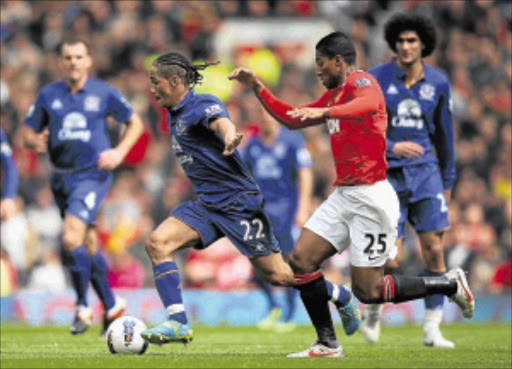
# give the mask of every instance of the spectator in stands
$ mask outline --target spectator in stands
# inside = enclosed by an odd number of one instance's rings
[[[333,26],[347,32],[356,31],[355,37],[367,42],[370,49],[362,51],[369,67],[385,61],[389,55],[381,40],[382,26],[393,13],[408,9],[420,10],[439,22],[437,26],[444,31],[439,51],[427,61],[446,71],[453,85],[455,124],[460,136],[456,142],[458,154],[456,163],[459,176],[454,189],[453,202],[465,208],[471,201],[474,193],[483,207],[483,220],[497,230],[504,227],[495,224],[495,219],[505,219],[502,206],[493,216],[488,208],[497,206],[488,196],[492,191],[503,201],[510,201],[511,187],[510,114],[511,54],[510,5],[506,2],[488,1],[411,2],[407,1],[338,1],[336,2],[278,1],[261,1],[258,21],[265,21],[268,17],[299,16],[305,19],[320,17]],[[1,21],[1,123],[11,141],[20,176],[19,193],[29,209],[34,205],[39,188],[45,183],[50,171],[48,160],[24,149],[20,133],[20,123],[34,99],[38,88],[59,76],[56,56],[53,48],[70,29],[88,29],[94,42],[91,52],[95,60],[94,75],[120,84],[121,91],[130,99],[146,87],[139,82],[140,55],[161,54],[172,48],[190,54],[195,35],[204,14],[213,14],[216,21],[225,22],[249,13],[246,2],[232,1],[213,1],[202,6],[215,12],[198,10],[197,2],[177,1],[96,1],[4,1],[0,3]],[[149,107],[142,118],[153,125],[153,139],[148,148],[148,153],[140,165],[146,166],[142,190],[159,199],[167,184],[179,187],[178,194],[168,194],[163,197],[183,196],[191,198],[190,185],[171,164],[175,158],[169,152],[167,141],[156,117],[159,112],[148,95],[143,95]],[[311,101],[307,94],[320,95],[313,70],[313,64],[309,65],[293,51],[282,57],[282,80],[276,87],[277,94],[289,101]],[[326,131],[311,129],[303,133],[312,155],[315,182],[313,203],[318,205],[331,191],[332,175],[329,155],[322,154],[329,143]],[[238,87],[226,103],[235,123],[242,125],[250,107],[242,103],[246,98]],[[300,74],[314,78],[296,79],[291,89],[285,75],[289,64],[300,65]],[[204,31],[195,42],[215,39],[216,27]],[[476,157],[472,149],[474,135],[483,135],[484,139],[475,141],[480,157]],[[485,85],[481,92],[479,86],[493,80],[500,75],[501,81],[491,88]],[[111,136],[118,134],[113,124],[107,127]],[[162,220],[156,213],[165,214],[157,210],[154,215],[155,224]],[[498,143],[486,139],[494,134],[499,139]],[[157,160],[151,157],[153,151],[159,151]],[[489,116],[494,123],[486,127]],[[235,62],[227,59],[221,63]],[[489,178],[481,177],[490,172]],[[167,128],[166,120],[161,127]]]

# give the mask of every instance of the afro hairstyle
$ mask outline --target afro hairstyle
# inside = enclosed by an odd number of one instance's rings
[[[429,18],[416,14],[409,14],[401,13],[393,16],[385,25],[385,38],[390,48],[396,52],[396,42],[400,34],[405,31],[415,31],[418,35],[424,47],[422,51],[422,58],[431,55],[436,45],[436,35],[433,22]]]

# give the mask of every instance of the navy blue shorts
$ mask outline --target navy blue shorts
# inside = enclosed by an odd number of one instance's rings
[[[182,221],[198,232],[201,238],[203,249],[220,238],[226,235],[242,254],[248,257],[266,256],[273,252],[282,252],[274,234],[268,218],[263,210],[264,200],[261,194],[242,193],[235,200],[225,207],[218,209],[211,208],[198,201],[189,201],[182,204],[172,211],[170,215]]]
[[[60,210],[62,218],[66,214],[70,214],[79,218],[88,224],[94,224],[96,220],[96,215],[103,200],[112,184],[112,173],[95,168],[85,170],[71,173],[53,172],[50,183],[56,203]]]
[[[292,233],[293,223],[293,219],[291,220],[287,219],[288,214],[281,214],[280,217],[271,213],[267,212],[270,221],[276,237],[282,250],[283,255],[286,256],[290,255],[293,250],[295,242]]]
[[[444,189],[442,180],[437,163],[426,163],[428,164],[396,168],[390,168],[387,172],[387,178],[397,193],[400,204],[400,216],[398,224],[398,237],[404,236],[404,229],[407,219],[417,232],[432,232],[445,229],[450,225],[446,200],[444,196]]]

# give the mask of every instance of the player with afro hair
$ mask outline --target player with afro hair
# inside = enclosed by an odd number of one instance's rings
[[[422,44],[422,51],[421,56],[424,57],[431,55],[436,45],[436,35],[434,25],[430,19],[417,14],[406,14],[402,13],[394,16],[389,20],[385,27],[385,38],[390,48],[395,52],[397,52],[396,47],[396,42],[400,34],[405,30],[415,31],[418,35]]]

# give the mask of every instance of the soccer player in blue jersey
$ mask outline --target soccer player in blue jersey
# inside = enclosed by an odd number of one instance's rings
[[[97,237],[95,227],[96,214],[112,183],[112,170],[119,166],[144,129],[142,121],[119,91],[108,83],[87,75],[92,63],[86,42],[79,39],[68,39],[59,44],[59,65],[65,79],[46,85],[40,90],[35,103],[25,117],[24,138],[26,146],[41,153],[48,152],[54,169],[51,179],[51,187],[57,204],[64,219],[62,238],[62,257],[64,265],[69,269],[73,286],[77,294],[77,304],[75,318],[71,328],[71,334],[85,333],[92,321],[92,312],[87,303],[87,289],[90,280],[104,307],[103,334],[111,321],[123,313],[126,307],[125,301],[113,295],[106,278],[108,266],[105,259],[97,249]],[[106,119],[108,115],[126,124],[126,130],[118,145],[112,149],[106,130]]]
[[[12,151],[7,140],[7,136],[2,128],[0,126],[0,154],[2,166],[2,192],[0,204],[0,219],[5,222],[10,219],[16,212],[16,207],[15,200],[17,195],[18,183],[18,172],[12,155]]]
[[[433,52],[436,42],[435,30],[431,20],[423,16],[410,14],[397,14],[389,20],[385,27],[385,38],[389,46],[396,54],[396,58],[369,71],[378,81],[385,96],[389,124],[387,130],[387,148],[386,155],[389,165],[387,176],[397,193],[400,201],[400,213],[397,245],[401,253],[405,222],[409,221],[418,234],[426,267],[425,276],[442,276],[447,271],[443,254],[443,232],[449,225],[448,206],[455,177],[453,116],[450,93],[450,84],[446,75],[434,67],[424,64],[423,59]],[[442,335],[439,327],[442,320],[444,295],[432,295],[424,298],[426,310],[423,335],[425,345],[443,348],[454,348],[454,343],[445,339]],[[368,341],[375,342],[379,339],[381,305],[366,305],[362,330]]]
[[[243,157],[254,178],[260,187],[265,200],[265,209],[282,250],[283,255],[286,259],[292,251],[295,242],[292,233],[294,226],[302,228],[309,215],[309,210],[313,184],[311,166],[311,157],[305,146],[305,141],[301,134],[290,130],[282,126],[267,113],[263,108],[259,107],[261,114],[259,125],[260,130],[256,136],[250,138],[243,152]],[[254,280],[260,286],[266,297],[269,304],[269,313],[259,324],[260,329],[275,329],[279,331],[288,331],[294,328],[291,321],[295,308],[295,300],[296,290],[288,287],[285,292],[287,309],[282,319],[278,321],[282,312],[271,288],[257,273]]]
[[[217,97],[206,94],[195,94],[193,87],[203,78],[199,72],[210,64],[194,65],[179,53],[168,53],[156,58],[150,70],[151,92],[160,106],[167,109],[171,133],[171,144],[185,172],[191,181],[198,199],[181,204],[151,234],[146,244],[146,250],[152,262],[156,288],[168,314],[167,320],[142,332],[142,337],[151,343],[188,342],[193,339],[193,331],[189,325],[181,293],[181,279],[173,256],[176,251],[187,247],[204,248],[225,235],[245,255],[266,281],[274,285],[296,286],[295,277],[300,278],[305,286],[309,282],[309,276],[294,275],[290,267],[283,259],[280,246],[275,237],[269,220],[264,210],[264,197],[236,148],[240,144],[242,136],[231,121],[224,105]],[[331,301],[337,305],[346,334],[354,334],[360,323],[355,316],[354,300],[350,292],[342,286],[337,286],[322,279],[322,286]],[[324,318],[332,324],[330,314]]]

